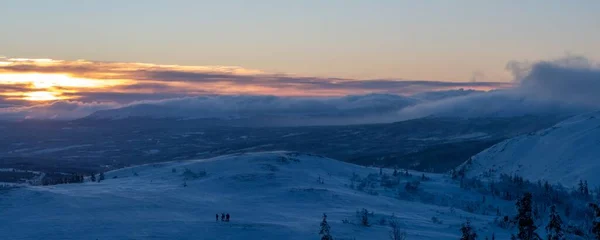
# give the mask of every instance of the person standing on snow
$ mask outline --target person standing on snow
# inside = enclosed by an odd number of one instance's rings
[[[219,214],[216,214],[216,221],[220,220],[219,219]]]
[[[225,213],[222,213],[221,216],[221,221],[225,221]]]
[[[226,215],[226,221],[229,222],[230,216],[228,212]]]

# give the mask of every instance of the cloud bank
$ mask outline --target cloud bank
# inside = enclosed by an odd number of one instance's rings
[[[489,116],[514,116],[532,114],[542,115],[547,114],[573,114],[600,109],[600,65],[585,58],[570,56],[552,61],[543,61],[534,63],[520,62],[510,62],[506,67],[514,76],[515,87],[511,88],[491,91],[424,103],[402,109],[397,115],[403,118],[415,118],[427,116],[462,116],[466,117]]]
[[[381,80],[357,80],[280,75],[234,67],[188,67],[165,65],[82,62],[38,63],[25,60],[20,62],[0,65],[0,71],[48,73],[55,74],[68,72],[72,77],[114,80],[127,79],[126,83],[113,87],[109,90],[93,90],[62,93],[73,100],[66,100],[33,104],[16,99],[0,98],[0,119],[16,120],[30,118],[72,119],[88,116],[99,118],[149,117],[158,118],[235,118],[272,116],[285,117],[308,117],[336,119],[339,124],[352,123],[389,122],[431,116],[475,117],[562,114],[566,115],[600,109],[600,66],[587,58],[570,56],[556,60],[536,62],[509,62],[505,68],[514,75],[514,81],[510,83],[478,82],[411,81]],[[27,84],[13,85],[13,92],[29,88]]]
[[[100,110],[119,108],[120,105],[113,103],[100,103],[98,102],[88,103],[73,101],[58,101],[55,102],[30,106],[20,106],[16,107],[12,106],[10,107],[0,108],[0,120],[9,120],[13,121],[31,119],[42,119],[67,120],[81,118]]]
[[[382,114],[388,114],[420,102],[413,98],[388,94],[369,94],[367,95],[345,96],[344,97],[310,98],[266,96],[230,96],[226,95],[212,96],[188,97],[164,100],[135,102],[121,108],[113,110],[99,111],[91,116],[95,118],[151,117],[158,118],[236,118],[259,117],[340,117],[376,116]]]

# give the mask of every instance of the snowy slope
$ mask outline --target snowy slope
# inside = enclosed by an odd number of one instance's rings
[[[436,205],[398,199],[396,190],[378,188],[371,194],[350,188],[350,178],[355,174],[363,176],[370,174],[378,175],[379,169],[367,168],[317,156],[285,152],[265,152],[224,156],[210,159],[172,162],[139,166],[108,172],[104,181],[62,185],[29,187],[0,192],[0,239],[246,239],[319,239],[318,232],[322,213],[326,211],[334,239],[388,239],[390,226],[375,224],[381,218],[397,220],[408,234],[409,239],[458,239],[460,224],[470,218],[480,236],[490,236],[493,231],[499,239],[507,239],[508,233],[498,229],[493,224],[494,215],[477,215],[450,207],[448,201],[480,201],[481,195],[461,189],[445,175],[427,174],[432,179],[421,183],[420,191],[443,197],[445,203]],[[343,218],[355,222],[355,211],[364,208],[374,212],[371,227],[364,227],[357,224],[342,223]],[[230,212],[233,221],[227,223],[215,221],[215,213]],[[493,204],[503,207],[513,209],[514,203],[500,201]],[[444,223],[435,223],[431,220],[434,216]],[[413,171],[417,179],[422,175]],[[318,182],[319,177],[323,179],[323,184]],[[383,170],[390,175],[390,169]]]
[[[466,168],[467,177],[496,177],[500,174],[516,174],[530,180],[546,180],[552,183],[559,183],[565,186],[574,186],[581,180],[587,180],[591,186],[600,186],[600,147],[600,112],[594,112],[573,117],[547,129],[507,140],[493,146],[478,154],[461,166]]]

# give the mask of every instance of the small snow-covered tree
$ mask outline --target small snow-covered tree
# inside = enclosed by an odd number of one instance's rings
[[[407,181],[405,185],[405,189],[407,191],[405,192],[414,193],[418,192],[418,190],[420,183],[419,181]]]
[[[406,238],[406,234],[405,232],[401,230],[399,224],[394,220],[388,221],[391,228],[390,233],[390,240],[405,240]]]
[[[358,211],[357,212],[357,216],[361,224],[361,225],[366,226],[370,226],[369,219],[369,213],[367,209],[363,208],[362,210]]]
[[[556,207],[553,205],[551,208],[550,212],[549,221],[546,227],[547,235],[547,239],[550,240],[560,240],[564,239],[564,236],[562,228],[562,221],[559,215],[556,211]]]
[[[579,196],[587,197],[585,198],[589,197],[590,193],[588,186],[588,184],[587,180],[580,180],[578,184],[578,193],[581,195]]]
[[[596,239],[600,240],[600,208],[597,204],[593,203],[589,203],[590,207],[593,209],[595,218],[594,218],[591,231],[595,238]]]
[[[546,193],[548,193],[552,191],[552,187],[547,180],[546,182],[545,180],[543,187],[544,185],[544,189]]]
[[[386,218],[383,217],[382,216],[378,222],[378,224],[383,226],[386,225],[387,221]]]
[[[473,229],[471,225],[469,220],[467,220],[467,222],[462,225],[460,229],[461,233],[461,237],[460,240],[476,240],[477,236],[476,232]]]
[[[535,232],[537,228],[534,223],[532,212],[532,193],[527,192],[516,203],[518,215],[517,214],[516,219],[518,226],[518,231],[519,231],[517,235],[518,239],[525,240],[536,240],[541,239],[537,233]]]
[[[100,182],[106,179],[105,178],[104,172],[102,172],[99,174],[98,181],[99,182]]]
[[[327,222],[327,216],[324,212],[322,221],[320,224],[320,228],[319,235],[321,235],[321,240],[333,240],[333,238],[330,233],[330,229],[331,229],[328,223]]]

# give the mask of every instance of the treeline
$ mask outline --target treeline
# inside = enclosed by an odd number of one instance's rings
[[[587,219],[583,219],[584,223],[577,228],[573,228],[573,226],[564,223],[561,216],[557,211],[555,205],[552,205],[547,215],[546,225],[537,223],[540,218],[536,217],[535,210],[536,203],[533,200],[533,194],[526,192],[516,200],[516,215],[512,217],[506,216],[499,224],[500,228],[509,229],[516,228],[516,233],[511,234],[511,239],[526,240],[540,240],[544,239],[538,233],[540,225],[544,227],[546,234],[545,239],[552,240],[559,240],[570,239],[568,235],[574,235],[590,239],[596,239],[600,240],[600,207],[595,203],[590,203],[583,207],[587,208],[592,217]],[[468,220],[460,229],[462,235],[460,240],[475,240],[478,236]],[[495,239],[494,233],[490,238]],[[491,239],[486,237],[485,239]]]
[[[571,239],[575,236],[590,239],[600,239],[600,211],[597,203],[600,202],[600,188],[588,185],[587,181],[582,179],[576,186],[569,188],[556,184],[552,184],[547,181],[529,181],[518,175],[501,175],[493,180],[483,181],[479,179],[466,177],[463,171],[451,171],[450,176],[462,189],[480,193],[481,199],[465,198],[425,191],[422,184],[432,179],[422,173],[414,174],[406,170],[395,170],[390,175],[381,169],[377,173],[373,172],[364,176],[353,173],[347,186],[353,189],[374,195],[392,191],[396,193],[395,197],[402,200],[417,201],[434,205],[450,207],[452,212],[455,207],[471,213],[487,215],[497,215],[493,223],[508,231],[514,232],[514,239],[538,239],[537,233],[550,239]],[[465,223],[462,230],[464,239],[495,239],[494,235],[478,238],[473,234],[475,230],[470,223]],[[510,205],[506,201],[518,203],[516,208]],[[435,223],[440,221],[434,217],[431,222]]]
[[[103,172],[98,174],[94,173],[88,174],[78,174],[80,173],[64,175],[66,174],[61,174],[61,176],[57,176],[51,177],[46,176],[41,180],[40,184],[44,186],[52,185],[67,184],[73,184],[86,182],[86,180],[92,182],[100,182],[105,180],[105,176]]]
[[[518,232],[512,239],[541,239],[537,233],[537,228],[545,225],[546,240],[570,239],[565,236],[578,236],[590,239],[600,239],[600,209],[595,202],[600,201],[600,188],[590,189],[586,180],[580,180],[576,187],[569,188],[556,184],[551,184],[547,181],[541,181],[531,182],[518,175],[510,175],[502,174],[495,180],[485,182],[474,178],[466,178],[463,171],[453,171],[450,176],[459,182],[461,188],[472,190],[500,199],[508,201],[516,201],[516,216],[511,217],[510,214],[503,214],[498,207],[497,214],[500,218],[496,222],[500,227],[505,229],[518,228]],[[569,219],[563,223],[562,218]]]

